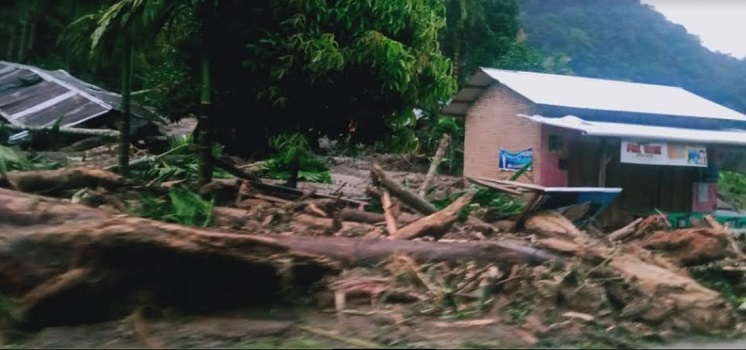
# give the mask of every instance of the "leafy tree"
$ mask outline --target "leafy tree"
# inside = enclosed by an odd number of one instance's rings
[[[81,53],[88,49],[88,55],[94,59],[99,59],[103,51],[112,52],[114,48],[121,47],[122,57],[121,65],[122,107],[120,126],[120,137],[118,161],[119,165],[118,169],[121,175],[127,176],[129,171],[129,143],[133,67],[132,63],[133,51],[133,24],[124,17],[132,9],[129,3],[120,2],[107,9],[91,14],[80,17],[70,25],[63,39],[76,50]]]
[[[127,174],[129,139],[129,116],[131,97],[132,63],[133,37],[144,38],[141,43],[146,44],[155,43],[158,32],[172,30],[180,27],[182,21],[196,20],[199,24],[196,34],[200,42],[200,85],[199,141],[198,149],[200,157],[198,172],[200,183],[208,183],[212,177],[212,165],[211,158],[212,140],[209,113],[212,97],[210,68],[211,68],[210,56],[216,53],[210,49],[208,37],[211,33],[211,24],[215,21],[213,10],[219,1],[213,0],[186,0],[165,2],[156,0],[120,0],[109,7],[94,14],[84,16],[72,23],[67,31],[66,37],[69,42],[78,44],[79,48],[90,47],[92,56],[99,56],[103,47],[110,48],[121,43],[123,48],[122,79],[122,94],[123,114],[121,126],[120,153],[119,158],[120,172]]]
[[[70,23],[81,16],[96,10],[111,1],[107,0],[55,0],[54,2],[38,0],[2,0],[0,4],[0,59],[8,61],[29,64],[48,69],[66,69],[84,80],[109,88],[118,88],[120,81],[120,54],[103,62],[94,69],[90,69],[87,61],[77,56],[70,54],[69,50],[62,49],[56,45],[59,33]]]
[[[312,140],[324,135],[336,140],[351,134],[351,142],[370,144],[394,132],[397,126],[414,124],[413,107],[435,108],[449,97],[456,87],[450,75],[450,63],[440,52],[437,41],[438,31],[444,24],[444,7],[441,0],[361,0],[320,1],[283,0],[270,2],[266,10],[275,17],[272,22],[259,23],[262,32],[248,42],[246,65],[255,85],[258,109],[270,109],[273,117],[265,123],[252,117],[251,123],[265,126],[269,135],[295,130],[308,134]]]
[[[441,31],[441,43],[444,53],[452,59],[454,67],[453,74],[456,80],[461,84],[472,75],[478,67],[492,65],[512,50],[517,39],[520,28],[518,20],[518,6],[515,0],[445,0],[447,11],[447,26]]]

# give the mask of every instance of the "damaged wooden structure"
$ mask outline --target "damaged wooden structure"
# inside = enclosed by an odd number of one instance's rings
[[[494,189],[526,200],[526,205],[519,216],[515,220],[515,224],[510,231],[514,231],[522,229],[526,219],[532,214],[547,211],[558,211],[577,226],[582,228],[593,220],[613,202],[622,191],[621,188],[587,187],[548,187],[516,181],[492,179],[483,177],[474,178],[466,177],[469,181],[475,184]]]
[[[31,138],[29,131],[36,131],[52,127],[57,122],[61,130],[69,130],[71,134],[83,136],[98,136],[112,138],[117,138],[115,122],[121,109],[121,95],[83,81],[62,70],[47,70],[32,66],[10,62],[0,61],[0,120],[16,133],[8,136],[11,143],[23,143]],[[132,106],[131,133],[158,133],[158,127],[166,122],[153,112],[134,102]]]

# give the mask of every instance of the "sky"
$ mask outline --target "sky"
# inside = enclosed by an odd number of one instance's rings
[[[718,51],[739,58],[746,58],[746,39],[743,35],[746,31],[746,0],[642,0],[642,2],[653,6],[672,22],[683,25],[688,32],[699,37],[703,45],[713,51]]]

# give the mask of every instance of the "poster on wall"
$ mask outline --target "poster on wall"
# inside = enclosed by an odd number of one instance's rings
[[[515,171],[519,170],[528,163],[532,161],[533,157],[533,152],[532,148],[527,148],[523,150],[516,152],[510,152],[504,148],[500,148],[499,170]],[[532,171],[532,165],[527,169]]]
[[[621,154],[620,159],[622,163],[658,165],[706,167],[708,163],[706,146],[697,145],[677,144],[662,142],[643,142],[621,141]]]

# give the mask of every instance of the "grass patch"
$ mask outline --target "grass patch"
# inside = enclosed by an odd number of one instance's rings
[[[509,322],[513,324],[520,324],[524,322],[529,315],[533,312],[534,308],[533,304],[531,302],[518,300],[519,301],[514,301],[507,305],[506,308],[508,319]]]
[[[200,195],[186,188],[180,188],[169,191],[166,198],[158,197],[147,193],[143,193],[140,206],[136,211],[136,215],[157,220],[194,226],[207,227],[212,223],[213,217],[214,199],[207,200],[203,199]]]

